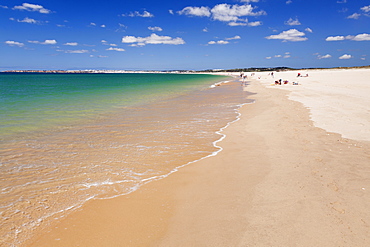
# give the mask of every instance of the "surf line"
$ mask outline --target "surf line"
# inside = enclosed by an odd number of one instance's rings
[[[196,160],[191,161],[184,164],[176,167],[167,173],[168,174],[159,175],[143,179],[137,184],[131,187],[128,192],[127,192],[109,197],[99,198],[93,198],[95,199],[99,199],[103,200],[106,199],[110,199],[129,194],[137,190],[142,186],[150,182],[155,181],[166,178],[167,177],[174,173],[179,171],[180,169],[184,167],[202,160],[207,158],[215,156],[223,150],[223,147],[216,145],[220,142],[226,138],[226,134],[221,133],[232,124],[240,120],[241,118],[241,114],[239,110],[239,109],[245,105],[252,104],[256,103],[254,99],[250,99],[249,102],[242,103],[236,105],[234,111],[237,115],[235,120],[228,122],[225,126],[221,128],[217,131],[215,133],[221,136],[219,139],[213,142],[212,143],[213,146],[219,150],[213,152],[210,154]],[[220,83],[228,83],[231,81],[224,81]]]

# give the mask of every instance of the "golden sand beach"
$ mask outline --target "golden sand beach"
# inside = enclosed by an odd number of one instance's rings
[[[315,246],[370,246],[370,116],[369,111],[370,101],[370,70],[318,70],[300,72],[310,76],[297,78],[297,72],[276,72],[273,78],[266,73],[256,73],[245,88],[252,94],[247,97],[256,101],[252,104],[247,104],[239,109],[241,116],[239,121],[233,123],[222,132],[227,136],[217,144],[224,149],[216,155],[188,165],[164,179],[155,181],[128,195],[108,200],[93,200],[55,224],[46,232],[39,233],[24,246]],[[279,78],[290,81],[285,85],[273,85]],[[292,85],[293,80],[300,85]]]

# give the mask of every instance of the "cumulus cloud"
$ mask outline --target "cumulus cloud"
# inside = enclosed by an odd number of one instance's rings
[[[256,21],[254,22],[250,22],[246,25],[253,27],[262,25],[262,22],[260,21]]]
[[[64,53],[78,54],[89,53],[89,51],[87,50],[67,50],[63,52],[66,52]]]
[[[305,31],[312,33],[313,33],[313,30],[310,28],[306,28]]]
[[[290,18],[289,20],[284,23],[287,25],[293,26],[296,25],[301,25],[301,24],[297,18],[295,19]]]
[[[118,51],[122,52],[126,50],[122,48],[110,47],[107,49],[105,50],[112,51]]]
[[[355,36],[347,36],[346,38],[351,40],[358,41],[370,41],[370,34],[362,33],[364,34],[359,34]]]
[[[245,3],[255,2],[259,2],[259,0],[241,0],[241,2],[247,2]]]
[[[225,21],[227,22],[232,21],[236,21],[240,20],[239,17],[248,16],[257,16],[264,15],[267,13],[264,11],[252,12],[255,8],[248,4],[244,5],[235,5],[223,4],[219,4],[217,5],[211,9],[212,17],[214,20]]]
[[[164,30],[160,27],[154,26],[156,27],[148,27],[149,30],[154,31],[162,31]]]
[[[352,58],[352,56],[348,54],[345,54],[341,56],[340,55],[339,59],[348,59]]]
[[[5,41],[5,44],[12,46],[17,46],[22,47],[25,45],[23,43],[14,41]]]
[[[252,22],[248,22],[246,21],[248,20],[244,20],[247,22],[230,22],[227,24],[230,26],[247,26],[254,27],[262,25],[262,22],[258,21]]]
[[[79,44],[76,42],[69,42],[62,45],[72,46],[76,46]]]
[[[370,12],[370,5],[366,6],[363,7],[359,9],[361,9],[361,10],[367,13],[368,12]]]
[[[57,44],[57,41],[55,40],[45,40],[44,42],[36,41],[27,41],[30,43],[36,44],[49,45],[53,45]]]
[[[240,39],[242,38],[238,35],[235,36],[230,38],[226,38],[226,40],[235,40]]]
[[[368,6],[361,7],[360,10],[361,11],[364,13],[355,13],[347,17],[347,19],[359,19],[362,15],[367,16],[369,17],[370,15],[369,16],[370,9],[370,5],[366,5]]]
[[[301,41],[305,41],[309,38],[303,36],[306,34],[295,29],[289,29],[291,30],[283,31],[282,33],[275,35],[267,36],[266,39],[279,39],[285,41],[290,41],[294,42]]]
[[[22,20],[17,19],[17,20],[13,18],[9,18],[10,20],[15,21],[22,23],[36,24],[40,24],[41,22],[31,18],[26,17]]]
[[[143,11],[141,14],[139,11],[134,11],[136,12],[131,12],[128,14],[122,14],[122,16],[137,17],[151,18],[155,16],[151,13],[147,11]]]
[[[122,38],[122,43],[131,43],[135,46],[142,46],[148,44],[165,44],[176,45],[185,44],[185,42],[182,38],[176,37],[178,38],[173,38],[169,36],[160,36],[154,33],[147,37],[144,37],[126,36]]]
[[[325,54],[327,55],[318,55],[317,58],[320,59],[325,59],[333,57],[329,54]]]
[[[186,7],[177,13],[181,15],[193,16],[204,17],[209,17],[213,20],[216,20],[224,22],[229,22],[230,26],[248,26],[248,20],[249,19],[241,17],[252,16],[257,16],[266,15],[266,12],[262,10],[255,12],[255,7],[249,4],[240,5],[234,4],[236,5],[224,4],[218,4],[212,8],[201,6],[203,7],[194,7],[190,6]],[[255,22],[249,26],[257,26],[261,24],[261,22]],[[247,2],[253,2],[249,1]],[[258,1],[253,1],[254,2]]]
[[[355,36],[351,35],[343,36],[330,36],[326,38],[326,41],[341,41],[345,40],[360,41],[370,41],[370,34],[362,33],[364,34],[359,34]]]
[[[222,45],[229,44],[229,40],[237,40],[242,38],[238,35],[233,36],[235,37],[225,38],[225,40],[211,41],[210,41],[206,44],[213,45]]]
[[[47,9],[46,10],[43,6],[34,4],[26,3],[24,3],[20,6],[16,6],[12,9],[19,10],[23,10],[37,12],[45,14],[47,14],[51,13],[51,11]]]
[[[210,17],[211,14],[210,9],[209,7],[203,7],[205,6],[199,7],[193,7],[190,6],[186,7],[180,11],[177,12],[178,14],[183,15],[195,16],[204,17]]]
[[[345,37],[343,36],[330,36],[326,38],[326,41],[340,41],[345,40]]]
[[[347,19],[360,19],[358,18],[362,15],[358,13],[355,13],[347,17]]]
[[[117,44],[111,43],[109,43],[105,40],[101,40],[101,42],[103,45],[112,46],[117,46]]]
[[[217,41],[210,41],[207,43],[211,45],[215,44],[219,44],[222,45],[230,43],[229,42],[224,40],[221,40]]]

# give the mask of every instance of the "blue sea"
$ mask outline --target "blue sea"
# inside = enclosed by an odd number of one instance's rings
[[[89,200],[110,198],[130,193],[140,188],[144,184],[157,179],[164,178],[183,166],[200,159],[217,154],[221,149],[215,144],[222,136],[219,131],[238,118],[237,109],[246,101],[246,93],[232,77],[201,74],[156,74],[148,73],[106,74],[70,74],[0,73],[0,242],[8,246],[19,245],[30,237],[35,230],[44,229],[53,221],[60,219]]]

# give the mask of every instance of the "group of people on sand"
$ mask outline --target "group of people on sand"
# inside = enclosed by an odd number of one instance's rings
[[[282,85],[283,82],[283,84],[287,84],[290,82],[287,80],[282,81],[282,79],[278,79],[280,80],[275,81],[275,85]],[[292,82],[292,85],[298,85],[298,82]]]

